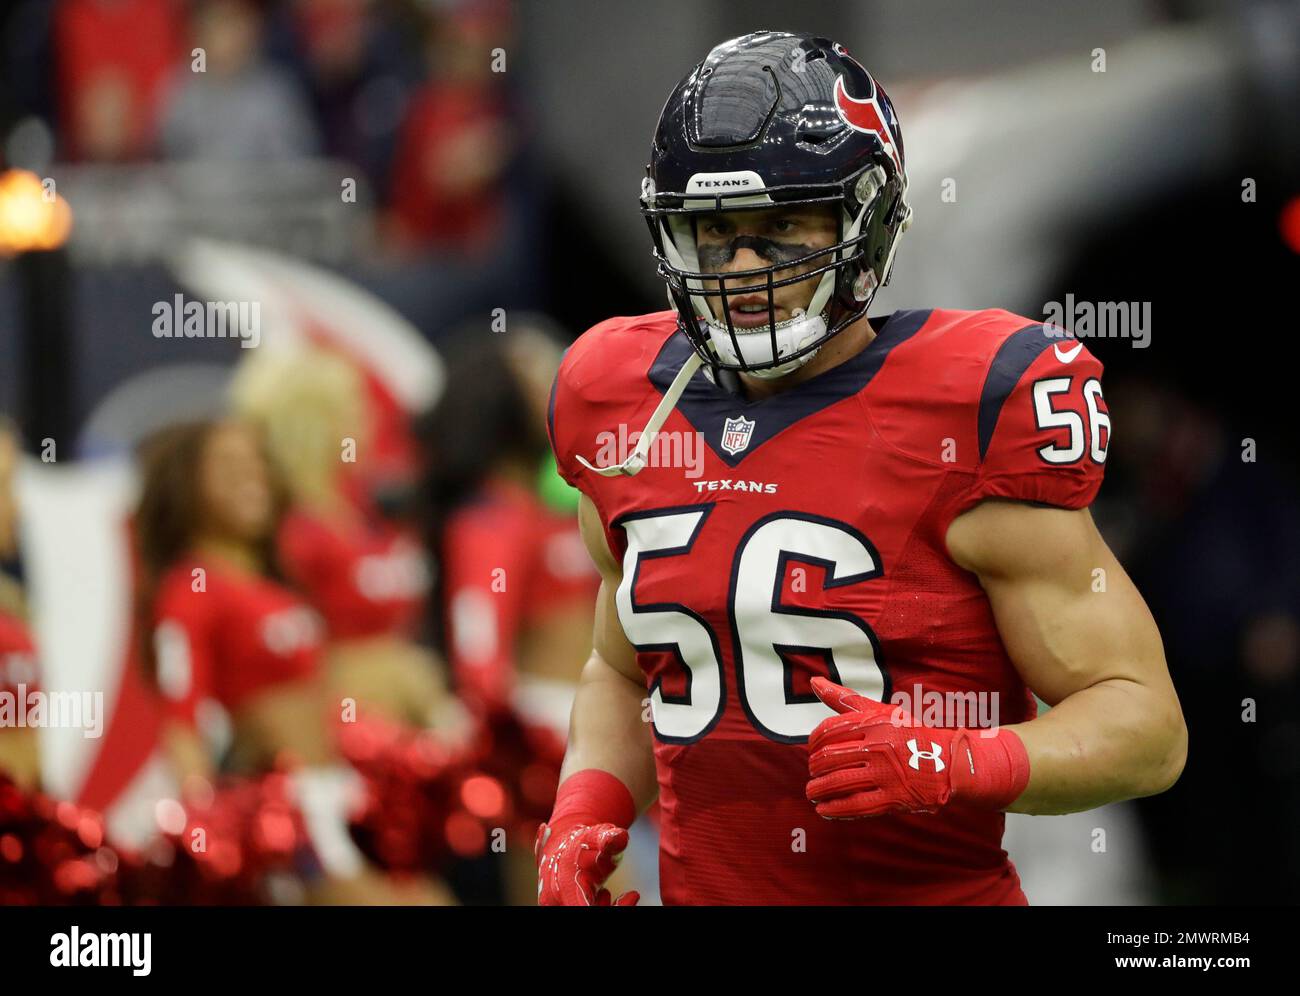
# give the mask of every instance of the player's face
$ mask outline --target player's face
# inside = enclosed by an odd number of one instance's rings
[[[815,205],[789,208],[770,208],[710,213],[697,219],[696,235],[701,271],[724,274],[765,267],[804,256],[837,243],[839,236],[837,209],[832,205]],[[757,276],[726,281],[727,311],[735,328],[753,328],[769,323],[766,278]],[[776,322],[792,319],[795,309],[806,310],[822,274],[817,274],[804,281],[773,289]],[[823,257],[798,266],[775,271],[776,280],[786,279],[811,270],[828,261]],[[720,296],[707,297],[716,319],[726,321]],[[754,287],[752,294],[740,289]]]
[[[199,465],[199,491],[203,504],[202,531],[214,536],[246,542],[255,542],[265,537],[272,524],[273,502],[268,470],[260,444],[252,430],[236,424],[223,424],[212,430],[206,441]]]

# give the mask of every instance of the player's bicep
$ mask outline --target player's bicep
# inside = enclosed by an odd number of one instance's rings
[[[622,565],[610,550],[598,509],[593,502],[584,494],[580,493],[578,508],[579,529],[586,549],[604,581],[621,579]]]
[[[988,596],[1003,643],[1026,684],[1049,705],[1098,682],[1120,678],[1161,690],[1171,687],[1159,633],[1143,599],[1098,532],[1088,511],[1045,508],[1017,502],[987,501],[956,519],[948,531],[949,548],[958,564],[976,574]]]
[[[639,684],[643,683],[642,673],[637,662],[635,649],[627,638],[615,606],[615,590],[603,579],[597,595],[595,622],[593,632],[593,650],[608,664],[624,676]]]
[[[583,494],[579,501],[579,524],[584,543],[601,576],[601,582],[597,593],[593,631],[593,649],[606,663],[631,680],[641,682],[642,678],[634,649],[627,637],[617,612],[616,593],[622,581],[622,565],[611,552],[596,506]]]

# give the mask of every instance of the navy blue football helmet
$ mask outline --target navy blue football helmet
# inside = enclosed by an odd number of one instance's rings
[[[641,209],[651,231],[658,267],[685,333],[703,360],[717,369],[741,371],[762,377],[781,376],[805,362],[826,342],[864,314],[878,288],[888,281],[898,238],[910,220],[902,133],[892,104],[880,84],[837,42],[813,36],[763,30],[720,44],[677,85],[661,112],[641,193]],[[694,220],[706,213],[781,205],[831,204],[839,208],[839,240],[833,245],[792,259],[763,257],[771,265],[723,275],[700,269]],[[766,288],[769,321],[755,328],[736,328],[729,314],[728,298]],[[774,290],[822,275],[806,312],[777,323]],[[722,319],[715,316],[708,299],[720,299]]]

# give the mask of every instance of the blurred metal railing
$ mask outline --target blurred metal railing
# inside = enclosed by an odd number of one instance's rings
[[[315,261],[343,264],[371,240],[374,198],[358,168],[344,161],[319,159],[264,163],[199,161],[136,165],[54,165],[48,170],[60,193],[73,207],[73,228],[68,248],[76,264],[140,263],[158,260],[186,236],[202,235],[275,249]]]

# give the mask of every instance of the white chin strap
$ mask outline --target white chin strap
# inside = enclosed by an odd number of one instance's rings
[[[646,466],[648,454],[659,431],[673,409],[694,373],[701,367],[703,360],[693,349],[651,415],[632,451],[622,463],[605,467],[597,467],[578,454],[576,458],[582,466],[602,476],[610,477],[622,474],[633,476]]]

